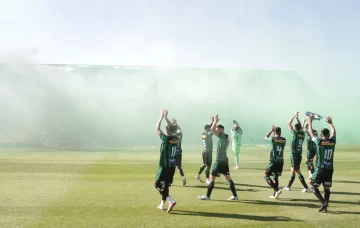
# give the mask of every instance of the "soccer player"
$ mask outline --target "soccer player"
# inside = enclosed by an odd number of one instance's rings
[[[161,123],[163,119],[167,117],[168,112],[165,109],[161,111],[161,115],[159,120],[156,125],[156,130],[162,142],[160,150],[160,155],[159,168],[156,176],[155,187],[159,192],[162,196],[162,200],[160,204],[157,208],[163,211],[165,202],[167,200],[169,201],[169,205],[167,211],[168,213],[172,210],[176,203],[175,200],[170,197],[169,192],[169,187],[172,184],[175,171],[176,163],[175,159],[177,146],[178,142],[178,138],[176,134],[177,126],[172,124],[166,126],[166,133],[164,134],[161,129]]]
[[[279,127],[275,127],[273,124],[271,131],[264,137],[265,141],[270,142],[271,144],[270,162],[265,171],[265,175],[264,178],[267,183],[274,189],[274,194],[269,198],[272,198],[277,199],[280,194],[283,193],[279,189],[279,184],[278,177],[281,176],[283,168],[284,161],[283,158],[283,153],[286,143],[286,139],[282,137],[281,136],[281,128]],[[269,136],[273,133],[275,133],[274,134],[273,138]],[[270,176],[273,176],[273,180],[272,180]]]
[[[177,169],[182,177],[183,185],[186,185],[186,178],[184,174],[184,172],[182,168],[182,150],[181,146],[183,134],[180,127],[177,123],[176,119],[172,119],[172,121],[171,123],[167,117],[166,120],[168,124],[169,125],[173,124],[173,125],[177,126],[177,132],[178,142],[176,152],[176,165]]]
[[[241,139],[243,132],[241,128],[237,122],[235,121],[234,120],[234,125],[231,131],[232,141],[232,151],[235,158],[235,165],[236,163],[235,169],[239,169],[239,156],[241,144]]]
[[[314,170],[314,166],[313,164],[314,158],[317,153],[317,145],[313,142],[308,130],[308,124],[305,118],[304,122],[303,127],[304,125],[304,131],[307,136],[307,153],[306,162],[309,173],[309,174],[308,180],[311,180]],[[313,133],[316,137],[318,136],[318,132],[314,129],[312,129]]]
[[[291,162],[292,166],[291,171],[291,177],[289,181],[287,186],[282,189],[286,190],[290,191],[290,190],[295,178],[295,171],[298,175],[298,177],[304,188],[301,192],[310,192],[310,191],[300,170],[300,166],[302,158],[302,145],[305,138],[305,134],[303,130],[300,122],[298,118],[298,116],[299,112],[296,112],[294,116],[289,120],[288,124],[288,128],[290,131],[292,135],[292,147],[290,157]],[[295,129],[293,128],[292,123],[295,118],[297,119],[297,124],[295,124]]]
[[[235,185],[230,176],[228,160],[227,154],[226,154],[229,143],[229,136],[224,133],[224,126],[220,125],[216,125],[220,119],[217,114],[213,119],[213,122],[211,126],[211,130],[213,134],[219,138],[217,146],[217,154],[216,161],[213,168],[210,178],[210,183],[208,187],[207,194],[203,196],[197,196],[202,200],[210,200],[211,193],[214,187],[215,183],[216,177],[222,174],[224,175],[230,186],[230,189],[233,195],[227,200],[239,200],[235,189]]]
[[[202,181],[200,177],[200,176],[204,169],[205,169],[206,179],[206,183],[209,184],[210,184],[210,178],[209,178],[212,160],[213,145],[213,141],[212,138],[213,134],[211,131],[211,125],[205,125],[204,130],[206,131],[201,134],[201,135],[204,147],[203,150],[202,154],[203,164],[200,168],[196,177],[195,178],[200,181]],[[213,117],[212,120],[213,122]]]
[[[311,115],[308,117],[309,121],[309,125],[308,127],[310,135],[315,144],[319,146],[318,150],[317,155],[316,167],[314,172],[310,183],[312,186],[313,193],[314,193],[321,203],[320,208],[318,212],[327,211],[327,209],[330,197],[330,188],[332,185],[332,178],[334,169],[333,164],[336,140],[336,131],[333,124],[332,119],[330,116],[326,118],[326,122],[330,125],[332,132],[331,138],[329,129],[325,128],[321,130],[321,138],[315,135],[312,128],[312,124],[313,116]],[[318,188],[323,183],[325,193],[323,198]]]

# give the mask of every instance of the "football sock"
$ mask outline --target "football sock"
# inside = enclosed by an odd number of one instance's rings
[[[288,183],[287,187],[290,188],[292,185],[295,179],[295,174],[291,174],[291,177]]]
[[[231,180],[230,179],[229,183],[231,191],[233,195],[233,196],[237,196],[236,190],[235,189],[235,185],[233,181]]]
[[[200,168],[200,169],[198,173],[199,174],[201,174],[206,167],[206,165],[202,165]]]
[[[209,199],[210,197],[210,196],[214,187],[215,183],[214,182],[210,182],[210,184],[208,186],[207,194],[206,194]]]

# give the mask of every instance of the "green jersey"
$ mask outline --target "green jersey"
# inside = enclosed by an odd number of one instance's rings
[[[183,135],[181,131],[177,133],[178,141],[177,147],[176,154],[182,154],[182,150],[181,146],[182,140]]]
[[[242,131],[239,132],[235,131],[231,131],[232,141],[232,146],[235,147],[240,147],[241,145],[241,143]]]
[[[332,170],[333,168],[333,161],[335,149],[336,141],[336,137],[332,137],[326,140],[327,139],[322,139],[318,136],[314,136],[312,139],[315,143],[315,144],[319,146],[319,151],[318,149],[317,156],[316,167],[319,168],[327,169]]]
[[[305,132],[305,133],[307,137],[307,150],[310,151],[317,151],[317,146],[315,142],[313,142],[309,133],[307,129]],[[315,130],[313,130],[313,132],[316,137],[318,136],[318,132]]]
[[[175,167],[176,165],[175,161],[176,149],[177,151],[178,138],[176,135],[168,136],[163,133],[160,136],[162,142],[160,150],[160,157],[159,166],[164,167]]]
[[[217,146],[217,155],[216,160],[219,161],[228,161],[227,153],[227,149],[229,144],[229,136],[227,134],[221,133],[219,134],[219,138]]]
[[[297,132],[294,130],[292,130],[292,154],[299,156],[303,155],[302,154],[302,145],[304,141],[305,137],[305,135],[304,131],[300,130],[302,131]]]
[[[213,151],[213,142],[212,138],[213,134],[212,132],[204,132],[201,134],[203,145],[204,145],[203,152],[206,153],[212,153]]]
[[[272,143],[271,144],[271,149],[270,158],[270,162],[274,163],[278,163],[283,164],[283,153],[286,143],[286,139],[282,137],[270,137],[272,138],[268,138],[268,142]]]

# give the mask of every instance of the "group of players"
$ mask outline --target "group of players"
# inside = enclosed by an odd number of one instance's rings
[[[311,192],[300,170],[300,166],[302,159],[302,147],[303,143],[307,138],[307,153],[306,162],[310,175],[308,178],[312,187],[312,191],[321,203],[319,212],[327,211],[330,194],[330,188],[332,184],[333,166],[333,160],[336,141],[336,132],[331,117],[326,117],[326,122],[330,125],[332,133],[326,128],[322,129],[320,136],[312,126],[312,122],[314,117],[311,113],[302,125],[299,120],[299,114],[297,111],[294,116],[288,121],[288,128],[292,135],[292,141],[290,158],[292,167],[291,170],[291,177],[287,186],[282,189],[286,190],[290,190],[295,178],[296,172],[300,181],[304,187],[303,192]],[[176,167],[177,167],[182,177],[184,186],[187,182],[181,165],[181,157],[182,151],[181,147],[182,131],[174,118],[171,122],[168,118],[168,111],[163,109],[160,118],[156,125],[156,129],[162,141],[160,152],[160,157],[159,168],[156,176],[155,187],[162,196],[161,204],[156,208],[163,210],[166,199],[170,203],[166,212],[170,212],[177,203],[169,194],[169,187],[171,186]],[[195,178],[201,181],[200,175],[205,169],[206,179],[208,186],[207,193],[203,196],[197,197],[202,200],[210,200],[211,193],[215,185],[215,179],[222,174],[228,182],[232,195],[228,200],[238,200],[235,185],[230,175],[229,166],[229,161],[227,155],[227,150],[230,140],[229,135],[225,134],[223,125],[217,125],[220,119],[217,114],[211,118],[211,124],[204,127],[205,131],[201,135],[203,141],[204,147],[202,155],[203,162],[196,177]],[[274,191],[270,198],[277,199],[282,192],[279,188],[279,182],[278,178],[282,173],[284,163],[283,154],[287,140],[281,136],[281,128],[272,126],[271,131],[266,135],[264,139],[271,144],[270,162],[265,171],[264,179]],[[239,155],[241,143],[242,130],[238,123],[234,120],[234,125],[231,131],[232,141],[232,148],[235,158],[236,168],[239,168]],[[218,136],[216,159],[211,174],[210,173],[212,162],[213,135]],[[167,121],[166,132],[162,133],[161,126],[163,118]],[[323,198],[318,188],[323,183],[325,193]],[[297,122],[293,127],[292,123],[295,118]],[[316,155],[316,169],[313,164]]]

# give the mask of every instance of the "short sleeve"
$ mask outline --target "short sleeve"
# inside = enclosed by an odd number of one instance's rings
[[[333,137],[330,138],[334,141],[335,145],[336,143],[336,137],[335,136]]]
[[[271,137],[270,137],[266,140],[271,143],[273,142],[273,138]]]
[[[160,136],[161,139],[163,143],[167,142],[168,138],[168,136],[166,136],[163,132]]]
[[[315,142],[316,145],[319,145],[320,143],[321,138],[315,135],[312,137],[312,141]]]
[[[293,128],[291,132],[292,136],[295,136],[296,134],[296,132]]]

